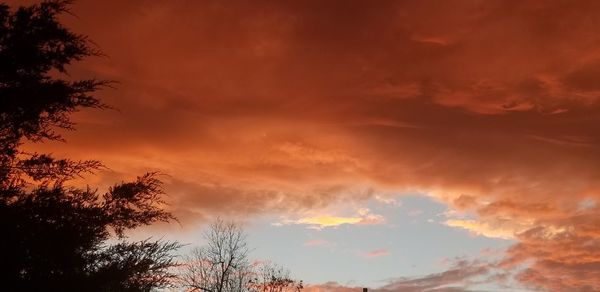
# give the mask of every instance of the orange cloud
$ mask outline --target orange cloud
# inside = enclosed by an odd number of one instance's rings
[[[341,201],[363,201],[380,193],[425,192],[459,209],[472,211],[478,221],[453,223],[485,235],[513,237],[519,242],[507,255],[506,268],[525,262],[534,262],[519,279],[544,289],[599,290],[596,241],[600,240],[594,207],[581,211],[580,202],[600,199],[599,63],[600,39],[596,33],[600,23],[599,1],[509,1],[319,2],[200,2],[78,1],[71,10],[80,17],[65,17],[65,21],[78,32],[88,34],[110,58],[93,59],[72,67],[72,77],[97,77],[120,81],[117,90],[105,90],[98,95],[120,111],[77,112],[78,131],[66,134],[67,144],[33,145],[29,147],[75,158],[98,158],[112,169],[95,178],[101,185],[148,170],[160,170],[170,175],[166,182],[174,213],[187,225],[216,214],[245,215],[269,212],[300,212],[324,208]],[[299,219],[304,224],[323,227],[381,221],[378,217],[320,215]],[[575,254],[579,262],[569,260]]]
[[[518,226],[513,226],[514,222],[509,221],[502,222],[505,224],[499,224],[493,225],[487,222],[482,222],[475,220],[466,220],[450,219],[445,222],[445,224],[451,227],[455,227],[465,229],[471,232],[476,235],[481,235],[487,237],[493,238],[510,239],[514,239],[516,234],[525,230],[532,227],[532,225]]]

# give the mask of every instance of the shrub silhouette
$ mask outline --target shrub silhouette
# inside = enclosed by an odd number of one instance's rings
[[[73,33],[59,23],[56,16],[66,11],[70,2],[54,0],[12,10],[7,4],[0,4],[0,234],[0,277],[3,287],[11,287],[12,291],[144,291],[167,286],[174,275],[169,271],[175,264],[172,252],[180,246],[176,243],[148,240],[133,242],[126,241],[125,231],[141,226],[174,219],[163,207],[161,183],[155,172],[139,176],[135,181],[116,184],[103,194],[91,187],[79,188],[67,185],[68,181],[101,168],[102,164],[96,160],[80,161],[53,158],[50,154],[26,153],[20,149],[25,140],[36,142],[62,139],[57,129],[74,129],[70,114],[84,108],[107,108],[93,93],[109,83],[103,80],[66,80],[67,66],[86,57],[101,54],[90,45],[86,37]]]

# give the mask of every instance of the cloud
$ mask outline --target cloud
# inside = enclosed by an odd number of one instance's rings
[[[338,217],[330,216],[324,215],[326,216],[314,217],[302,218],[290,223],[297,224],[301,224],[312,225],[318,228],[338,226],[344,224],[357,224],[361,222],[363,218],[355,217]]]
[[[373,225],[385,223],[385,219],[383,216],[376,214],[372,214],[369,209],[363,208],[357,210],[357,217],[343,217],[328,215],[321,215],[301,218],[294,220],[286,219],[274,224],[277,226],[294,224],[306,225],[310,228],[321,230],[321,229],[331,227],[337,227],[341,225]]]
[[[455,227],[465,229],[476,235],[481,235],[487,237],[493,238],[510,239],[514,239],[516,233],[528,229],[525,227],[521,227],[515,231],[515,226],[498,226],[494,226],[489,223],[475,220],[462,220],[450,219],[445,222],[445,224],[451,227]]]
[[[597,209],[581,211],[575,215],[558,220],[554,219],[545,221],[548,225],[537,226],[518,235],[519,242],[508,250],[507,255],[502,264],[506,267],[514,267],[518,265],[527,265],[526,269],[518,275],[519,279],[535,288],[556,291],[566,290],[583,291],[594,291],[599,287],[597,279],[600,275],[599,265],[600,261],[600,246],[598,238],[598,229],[596,223],[599,218]]]
[[[460,260],[447,270],[439,273],[426,275],[419,277],[390,279],[388,284],[380,287],[373,288],[369,288],[369,291],[378,292],[426,292],[424,291],[450,292],[473,291],[468,288],[472,285],[486,283],[493,265],[475,261]],[[355,287],[347,286],[334,282],[331,282],[319,285],[308,285],[305,289],[310,292],[341,292],[360,291],[361,287]]]
[[[400,207],[402,205],[402,201],[399,200],[395,198],[391,198],[386,196],[379,195],[375,195],[373,198],[377,201],[384,204],[396,207]]]
[[[390,251],[388,249],[382,248],[383,249],[379,249],[368,252],[364,254],[364,257],[369,258],[373,258],[385,256],[389,256],[390,255]]]
[[[380,288],[383,291],[400,291],[404,292],[415,291],[467,291],[468,286],[481,281],[475,280],[476,277],[481,277],[487,275],[490,270],[489,264],[460,260],[451,268],[443,272],[415,278],[401,278],[390,281],[390,283]]]
[[[71,67],[71,77],[102,77],[120,82],[117,90],[102,90],[98,96],[120,110],[77,112],[78,131],[66,133],[67,144],[53,143],[28,146],[32,149],[81,159],[100,159],[114,171],[101,174],[100,182],[122,178],[157,169],[173,177],[165,183],[175,215],[187,226],[224,212],[242,217],[266,212],[296,214],[342,202],[361,202],[380,193],[427,193],[457,209],[471,211],[476,221],[453,221],[483,235],[513,237],[519,242],[507,255],[507,263],[534,262],[520,280],[547,289],[568,285],[564,290],[600,290],[595,244],[599,239],[593,206],[580,207],[582,200],[600,200],[600,150],[598,73],[600,66],[599,1],[506,2],[500,1],[328,2],[155,2],[151,1],[77,1],[71,10],[80,17],[65,17],[66,24],[94,40],[109,57],[92,59]],[[290,222],[317,227],[380,222],[379,217],[316,215]],[[576,264],[570,260],[572,254],[583,255]]]

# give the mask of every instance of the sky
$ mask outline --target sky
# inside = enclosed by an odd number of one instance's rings
[[[78,130],[64,134],[67,142],[29,146],[73,158],[102,160],[109,168],[85,180],[102,188],[153,170],[163,173],[170,209],[181,224],[151,227],[137,234],[177,239],[192,245],[201,243],[201,230],[216,216],[244,222],[255,259],[276,261],[309,284],[308,291],[357,291],[357,286],[386,291],[600,291],[600,213],[596,202],[600,197],[600,33],[600,1],[153,1],[78,0],[61,20],[74,31],[88,36],[106,56],[87,59],[70,67],[71,78],[97,78],[115,80],[114,86],[96,94],[114,110],[85,110],[74,115]]]

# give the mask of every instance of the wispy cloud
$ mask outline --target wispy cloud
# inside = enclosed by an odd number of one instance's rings
[[[341,225],[371,225],[382,224],[385,222],[385,218],[381,215],[371,213],[370,209],[362,208],[357,211],[355,216],[346,216],[322,215],[303,217],[295,220],[289,219],[285,219],[275,223],[272,225],[278,226],[295,224],[308,226],[308,228],[317,229],[319,230],[324,228],[333,227],[337,227]]]
[[[493,264],[476,261],[458,260],[447,270],[439,273],[430,274],[418,277],[407,278],[403,277],[389,280],[386,285],[369,289],[369,291],[378,292],[422,292],[426,291],[433,292],[459,292],[474,291],[470,289],[474,285],[486,283],[493,279],[499,278],[494,274],[495,268]],[[310,285],[306,287],[306,292],[343,292],[360,291],[360,287],[355,287],[341,284],[334,282],[330,282],[319,285]]]
[[[396,198],[380,195],[375,195],[374,198],[377,201],[384,204],[392,206],[398,207],[402,206],[402,201]]]
[[[330,242],[326,240],[318,239],[311,239],[313,240],[309,240],[304,243],[304,246],[311,247],[325,246],[330,244]]]
[[[454,266],[444,272],[413,278],[400,278],[390,281],[390,283],[380,288],[383,291],[421,292],[422,291],[468,291],[469,285],[472,284],[473,278],[485,276],[490,270],[489,264],[475,261],[475,262],[465,260],[457,261]]]
[[[391,254],[389,250],[384,248],[380,249],[379,249],[368,252],[364,254],[364,257],[367,258],[374,258],[379,257],[388,256]]]
[[[510,239],[514,239],[516,233],[524,229],[515,230],[514,228],[505,226],[494,226],[486,222],[482,222],[475,220],[467,220],[451,219],[446,221],[445,220],[445,225],[458,228],[465,229],[469,231],[475,235],[479,235],[491,238]]]

